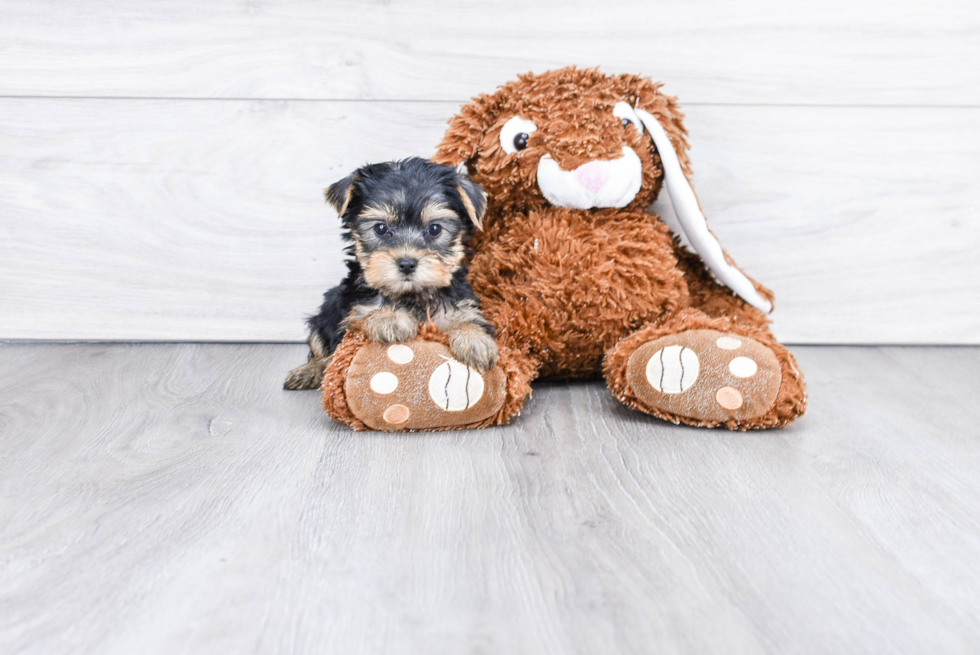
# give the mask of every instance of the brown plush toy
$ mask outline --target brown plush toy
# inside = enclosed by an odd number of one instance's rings
[[[368,343],[364,335],[352,329],[331,358],[323,381],[324,407],[334,418],[359,429],[408,430],[479,427],[507,422],[520,410],[535,378],[570,379],[604,376],[614,396],[629,407],[676,423],[741,430],[786,426],[806,410],[804,381],[791,353],[775,341],[767,325],[773,294],[740,271],[708,228],[689,182],[686,133],[675,98],[660,93],[660,84],[636,75],[611,75],[572,67],[538,75],[528,74],[470,102],[453,119],[433,161],[465,167],[488,194],[488,209],[474,241],[469,280],[497,334],[500,363],[484,376],[452,359],[445,338],[433,324],[422,329],[416,341],[390,346]],[[697,254],[680,245],[665,223],[647,209],[665,186],[683,230]]]

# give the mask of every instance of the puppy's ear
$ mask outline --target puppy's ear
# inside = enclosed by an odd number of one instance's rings
[[[325,191],[325,197],[328,203],[337,210],[340,219],[345,222],[344,216],[349,205],[358,177],[358,173],[356,170],[354,173],[331,185]]]
[[[457,189],[468,216],[473,225],[479,230],[483,230],[483,218],[487,207],[486,194],[480,185],[476,184],[471,180],[462,172],[458,172],[456,180],[457,182]]]

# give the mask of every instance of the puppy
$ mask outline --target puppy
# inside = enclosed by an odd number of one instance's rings
[[[486,203],[484,190],[455,169],[417,158],[365,166],[326,189],[326,200],[337,209],[345,229],[348,275],[342,283],[326,292],[319,313],[309,319],[309,361],[288,374],[284,389],[308,389],[320,387],[326,365],[349,326],[361,329],[373,342],[388,343],[413,340],[421,322],[432,321],[448,334],[450,350],[458,360],[483,372],[493,367],[499,356],[492,329],[480,310],[479,303],[467,280],[465,241],[474,229],[481,229]]]

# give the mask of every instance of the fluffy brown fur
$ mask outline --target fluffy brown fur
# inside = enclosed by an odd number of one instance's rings
[[[539,75],[528,74],[470,102],[454,117],[433,161],[446,164],[465,164],[472,178],[488,192],[488,207],[481,232],[475,235],[469,279],[489,321],[496,327],[502,365],[508,372],[508,396],[503,408],[488,423],[507,422],[519,409],[534,377],[587,378],[604,375],[615,396],[628,406],[671,421],[712,427],[720,424],[669,414],[641,405],[624,382],[626,362],[638,347],[654,338],[691,329],[709,328],[753,338],[774,351],[783,373],[775,405],[764,415],[751,420],[720,423],[733,430],[784,426],[805,412],[806,396],[801,374],[791,354],[776,342],[769,330],[767,317],[715,281],[697,256],[681,246],[662,221],[647,209],[661,190],[663,175],[660,158],[648,135],[621,123],[611,112],[620,100],[652,113],[668,133],[687,177],[691,176],[683,117],[674,98],[661,94],[659,84],[634,75],[609,76],[596,71],[568,68]],[[545,199],[536,181],[538,160],[547,153],[566,171],[592,160],[619,158],[624,145],[633,148],[642,162],[642,186],[634,199],[624,208],[579,210],[555,207]],[[500,146],[500,131],[507,119],[518,115],[537,124],[523,151],[509,155]],[[334,357],[325,407],[334,417],[356,426],[331,394],[342,376],[344,356],[355,344],[345,342]],[[772,292],[756,283],[760,295],[771,300]]]

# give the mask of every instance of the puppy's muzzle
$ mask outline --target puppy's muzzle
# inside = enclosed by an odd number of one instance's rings
[[[416,248],[403,247],[392,250],[384,250],[375,252],[362,264],[367,285],[394,295],[420,291],[426,289],[442,288],[451,285],[455,266],[443,261],[433,252]]]

